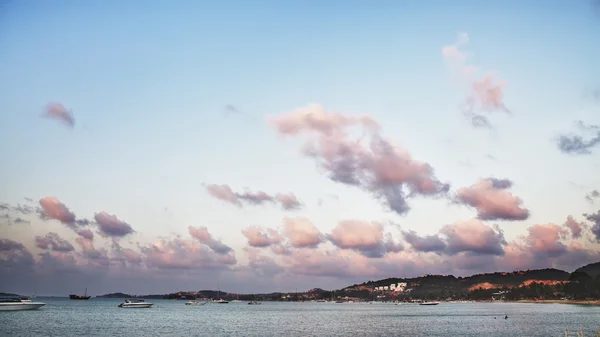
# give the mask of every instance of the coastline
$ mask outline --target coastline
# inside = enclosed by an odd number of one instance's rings
[[[515,301],[505,301],[503,302],[510,303],[525,303],[546,304],[560,304],[583,305],[600,305],[600,300],[519,300]]]

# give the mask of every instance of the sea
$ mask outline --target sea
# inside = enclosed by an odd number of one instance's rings
[[[48,303],[43,308],[30,311],[0,311],[0,336],[218,336],[430,336],[544,336],[564,337],[566,328],[570,336],[577,336],[581,328],[585,336],[595,336],[600,327],[600,306],[556,304],[502,303],[441,303],[436,306],[421,306],[416,304],[372,303],[265,302],[261,305],[249,305],[245,302],[231,302],[227,304],[208,303],[202,306],[186,306],[184,301],[160,300],[148,300],[156,305],[148,309],[125,309],[116,307],[124,300],[93,298],[87,301],[79,301],[66,298],[38,298],[34,301]]]

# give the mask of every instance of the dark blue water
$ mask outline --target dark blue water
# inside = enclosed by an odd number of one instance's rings
[[[77,301],[53,298],[36,298],[48,305],[36,311],[0,312],[0,336],[264,336],[504,336],[552,336],[563,337],[567,327],[571,336],[577,336],[577,330],[583,329],[586,336],[596,336],[595,331],[600,330],[600,307],[557,304],[489,303],[442,303],[437,306],[432,306],[355,303],[266,303],[258,306],[247,305],[246,302],[223,304],[209,303],[203,306],[186,306],[183,301],[151,300],[157,307],[148,309],[122,309],[117,307],[121,300],[92,298],[88,301]],[[506,321],[504,315],[510,316]]]

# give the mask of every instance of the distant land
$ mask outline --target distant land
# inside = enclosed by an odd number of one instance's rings
[[[160,299],[216,299],[221,298],[230,300],[297,301],[313,300],[394,301],[420,301],[427,300],[450,301],[472,300],[477,301],[539,301],[540,303],[562,301],[566,303],[584,302],[595,303],[600,299],[600,261],[579,268],[572,273],[552,268],[533,270],[477,274],[467,277],[456,277],[452,275],[426,275],[414,278],[390,278],[356,284],[337,290],[328,291],[318,288],[299,293],[286,293],[278,292],[258,294],[240,294],[214,290],[180,291],[168,294],[139,296],[122,293],[114,293],[98,296],[100,298],[137,298]]]

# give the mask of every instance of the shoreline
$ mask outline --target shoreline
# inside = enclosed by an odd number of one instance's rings
[[[515,301],[504,301],[502,302],[511,303],[524,303],[545,304],[560,304],[583,305],[600,305],[600,300],[519,300]]]

